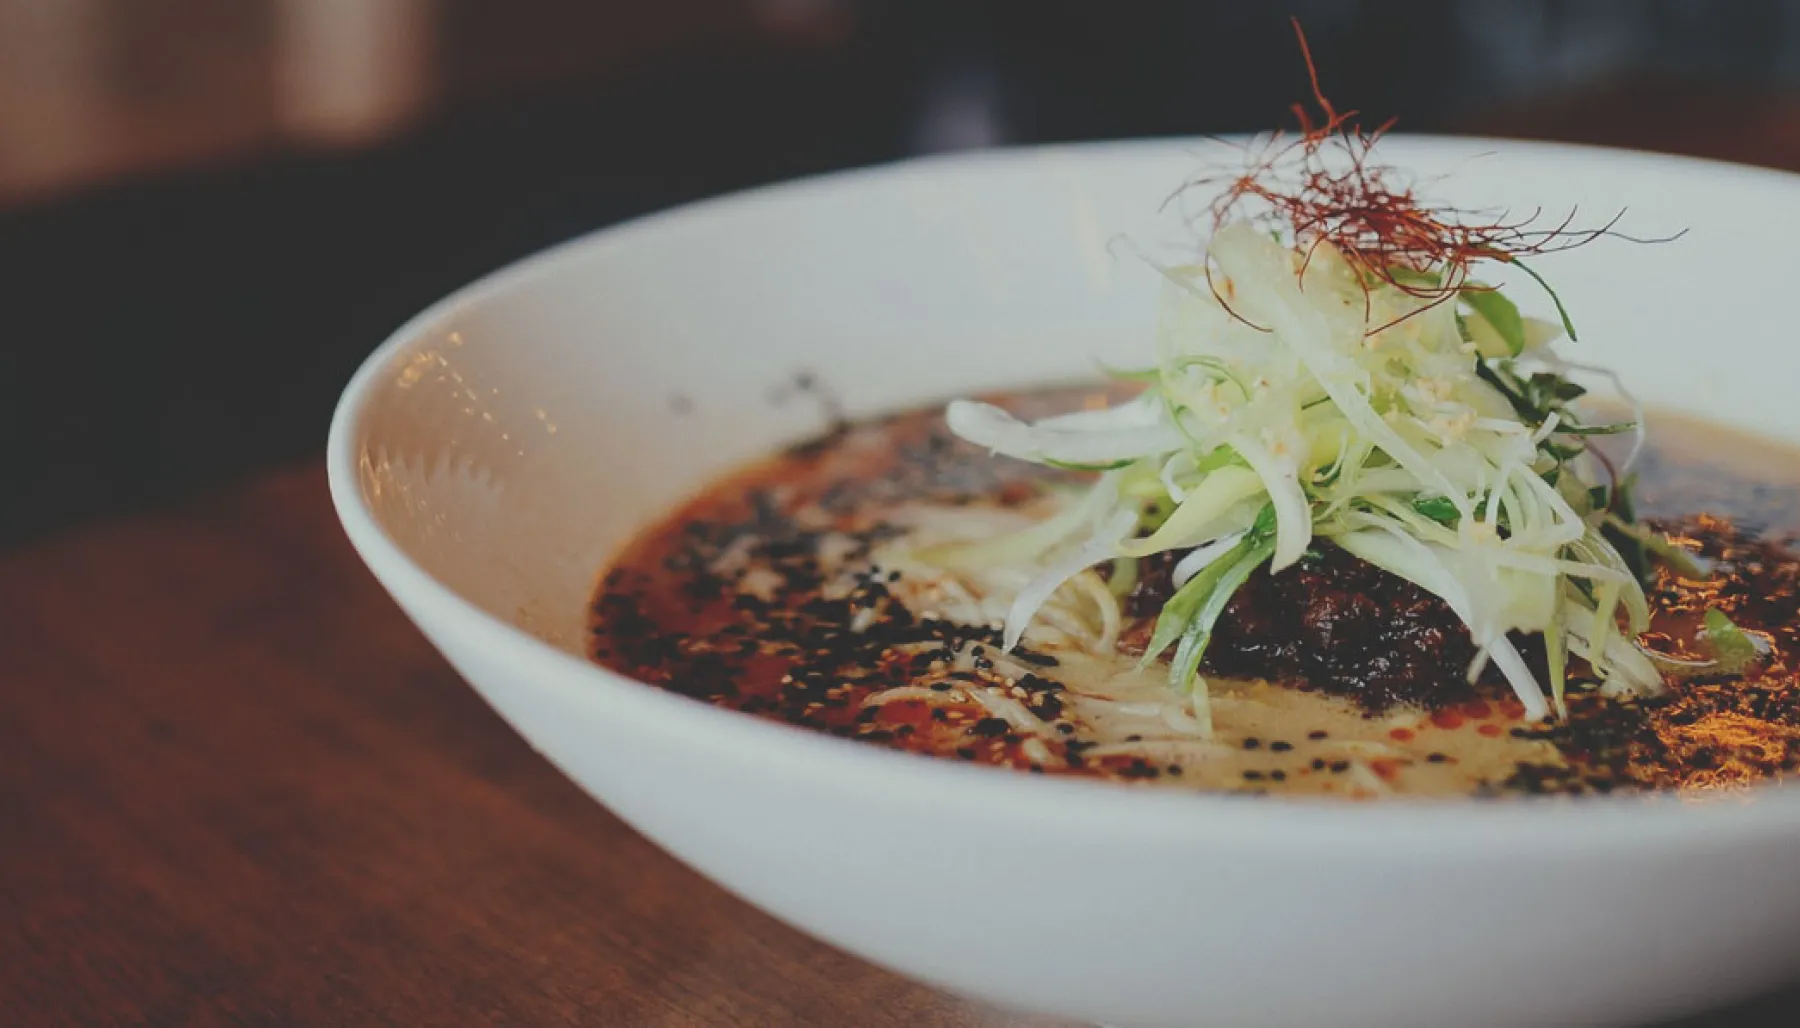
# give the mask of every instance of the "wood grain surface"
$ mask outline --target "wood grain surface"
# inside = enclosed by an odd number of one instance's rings
[[[0,558],[0,1025],[473,1025],[1069,1027],[983,1008],[901,979],[809,939],[737,901],[649,844],[558,775],[470,691],[401,615],[355,557],[331,513],[320,467],[280,472],[163,514],[99,524]],[[1800,996],[1774,996],[1682,1026],[1792,1025]]]
[[[587,798],[525,745],[447,667],[359,564],[329,510],[322,469],[285,471],[165,514],[95,526],[0,558],[0,1025],[29,1025],[1051,1025],[967,1004],[869,967],[757,913],[666,856]]]

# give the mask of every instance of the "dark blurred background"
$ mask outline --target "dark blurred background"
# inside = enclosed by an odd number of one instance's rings
[[[1695,153],[1800,168],[1800,0],[1437,0],[1430,2],[1131,0],[663,0],[0,0],[0,470],[0,546],[89,517],[156,504],[320,451],[333,399],[359,360],[410,313],[475,276],[545,245],[655,208],[775,179],[938,151],[1040,141],[1271,128],[1306,85],[1286,16],[1304,20],[1329,91],[1339,104],[1399,118],[1401,130],[1561,138]]]

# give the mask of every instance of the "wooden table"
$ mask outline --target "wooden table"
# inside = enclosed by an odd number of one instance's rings
[[[272,475],[165,514],[99,524],[0,558],[0,1024],[809,1025],[1050,1025],[968,1005],[868,966],[762,916],[666,856],[587,798],[532,751],[466,687],[402,616],[354,556],[330,511],[322,469],[311,466]]]
[[[322,469],[312,466],[271,475],[171,512],[92,526],[0,558],[0,1025],[151,1024],[1053,1026],[945,997],[813,942],[742,904],[662,853],[578,791],[532,751],[469,690],[392,605],[344,541],[328,503]],[[1799,997],[1776,998],[1698,1024],[1789,1024]]]

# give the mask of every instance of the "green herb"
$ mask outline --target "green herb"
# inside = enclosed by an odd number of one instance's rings
[[[1577,333],[1567,312],[1559,297],[1543,277],[1521,261],[1513,258],[1509,263],[1518,268],[1534,279],[1537,283],[1550,297],[1557,311],[1564,330],[1572,342],[1578,341]]]
[[[1556,430],[1556,434],[1564,434],[1577,436],[1595,436],[1619,434],[1635,431],[1639,426],[1636,422],[1620,422],[1601,425],[1590,426],[1577,424],[1573,425],[1559,424]]]
[[[1546,372],[1536,372],[1524,381],[1525,397],[1538,409],[1548,412],[1587,395],[1587,388],[1561,376]]]
[[[1186,690],[1190,688],[1212,637],[1212,631],[1231,598],[1253,572],[1273,556],[1275,544],[1272,538],[1264,538],[1242,552],[1217,562],[1214,566],[1225,565],[1197,612],[1184,629],[1171,664],[1170,681],[1175,688]]]
[[[1734,675],[1743,674],[1761,655],[1761,651],[1752,637],[1736,625],[1718,608],[1709,608],[1703,615],[1705,641],[1719,667],[1719,673]]]
[[[1641,528],[1644,533],[1644,545],[1651,557],[1657,562],[1667,567],[1678,576],[1697,581],[1703,581],[1710,577],[1710,573],[1686,550],[1676,545],[1664,535]]]
[[[1651,563],[1660,564],[1678,576],[1689,580],[1703,581],[1710,577],[1710,573],[1692,553],[1677,545],[1666,536],[1645,526],[1634,523],[1618,514],[1615,504],[1615,512],[1608,514],[1602,530],[1626,558],[1629,565],[1634,558],[1618,540],[1627,540],[1645,567],[1639,578],[1647,585],[1651,584],[1648,570]],[[1629,510],[1629,498],[1624,506]]]
[[[1416,498],[1412,503],[1413,509],[1420,514],[1447,527],[1454,527],[1460,520],[1460,512],[1455,504],[1448,497]]]
[[[1125,468],[1136,462],[1135,458],[1128,458],[1109,462],[1095,463],[1066,462],[1046,457],[1041,460],[1046,465],[1063,470],[1083,472],[1101,472]]]
[[[1165,497],[1149,501],[1141,508],[1139,518],[1139,531],[1147,535],[1153,533],[1165,523],[1175,510],[1177,504]]]
[[[1406,288],[1438,289],[1442,287],[1442,279],[1438,273],[1421,271],[1402,265],[1392,265],[1386,269],[1386,278],[1394,284]],[[1369,285],[1374,286],[1381,282],[1382,276],[1371,272]]]
[[[1228,555],[1219,559],[1183,584],[1164,604],[1160,612],[1150,640],[1140,659],[1139,666],[1147,666],[1179,639],[1197,614],[1201,605],[1216,585],[1224,566],[1230,562],[1232,556]],[[1249,552],[1244,540],[1240,541],[1233,551]]]
[[[1566,673],[1567,654],[1566,643],[1561,626],[1553,620],[1545,629],[1543,635],[1545,644],[1547,669],[1549,674],[1553,702],[1559,714],[1566,717],[1567,710],[1565,701],[1567,680]]]
[[[1566,445],[1547,440],[1539,445],[1540,450],[1555,459],[1559,465],[1585,452],[1585,447]]]
[[[1524,322],[1516,305],[1494,288],[1473,283],[1459,290],[1460,299],[1487,323],[1502,339],[1511,355],[1516,357],[1524,352],[1526,341]]]
[[[1249,467],[1248,462],[1229,445],[1221,445],[1211,451],[1196,464],[1195,472],[1203,474],[1229,466]]]
[[[1571,380],[1549,372],[1536,372],[1521,378],[1511,360],[1490,360],[1477,358],[1475,369],[1478,377],[1502,394],[1522,420],[1534,427],[1541,426],[1551,414],[1564,412],[1568,404],[1586,395],[1586,388]]]
[[[1233,568],[1255,552],[1265,548],[1264,561],[1273,553],[1273,539],[1276,521],[1273,504],[1265,504],[1251,529],[1228,551],[1184,583],[1164,605],[1140,661],[1140,666],[1146,666],[1162,654],[1168,647],[1185,638],[1190,628],[1208,607],[1210,599],[1234,573]],[[1242,578],[1238,578],[1224,593],[1224,601],[1242,584]],[[1180,678],[1177,683],[1185,683],[1186,678]]]
[[[1547,412],[1534,405],[1526,395],[1523,386],[1502,363],[1476,358],[1475,366],[1477,376],[1501,394],[1524,422],[1534,427],[1540,425]]]
[[[1647,586],[1653,584],[1646,532],[1637,525],[1633,494],[1636,477],[1631,476],[1621,482],[1616,482],[1606,497],[1606,502],[1597,508],[1607,512],[1601,527],[1601,534],[1617,551],[1640,584]]]

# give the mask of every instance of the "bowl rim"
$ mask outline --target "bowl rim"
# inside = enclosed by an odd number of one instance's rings
[[[1044,817],[1067,823],[1070,830],[1127,838],[1185,837],[1217,843],[1222,826],[1237,840],[1317,841],[1322,834],[1335,846],[1465,853],[1500,844],[1543,851],[1712,840],[1791,832],[1800,822],[1800,781],[1702,795],[1666,792],[1500,800],[1408,797],[1361,802],[1340,798],[1264,797],[1142,786],[1075,777],[1030,775],[867,745],[717,707],[636,680],[564,651],[481,609],[418,565],[383,528],[361,494],[359,436],[365,414],[403,354],[468,309],[498,295],[556,276],[588,252],[620,247],[748,206],[805,202],[808,195],[857,189],[890,180],[1021,166],[1057,153],[1094,161],[1146,159],[1231,137],[1182,136],[1034,145],[919,156],[756,186],[660,210],[587,232],[503,265],[454,291],[408,319],[366,357],[343,390],[331,418],[326,457],[330,498],[351,545],[386,590],[427,611],[434,623],[450,625],[471,647],[502,655],[518,679],[577,708],[621,710],[706,752],[800,780],[823,780],[967,818]],[[1612,161],[1627,166],[1759,179],[1781,188],[1800,188],[1800,174],[1717,160],[1612,147],[1467,136],[1396,134],[1384,137],[1383,148],[1426,154],[1473,147],[1534,160]]]

